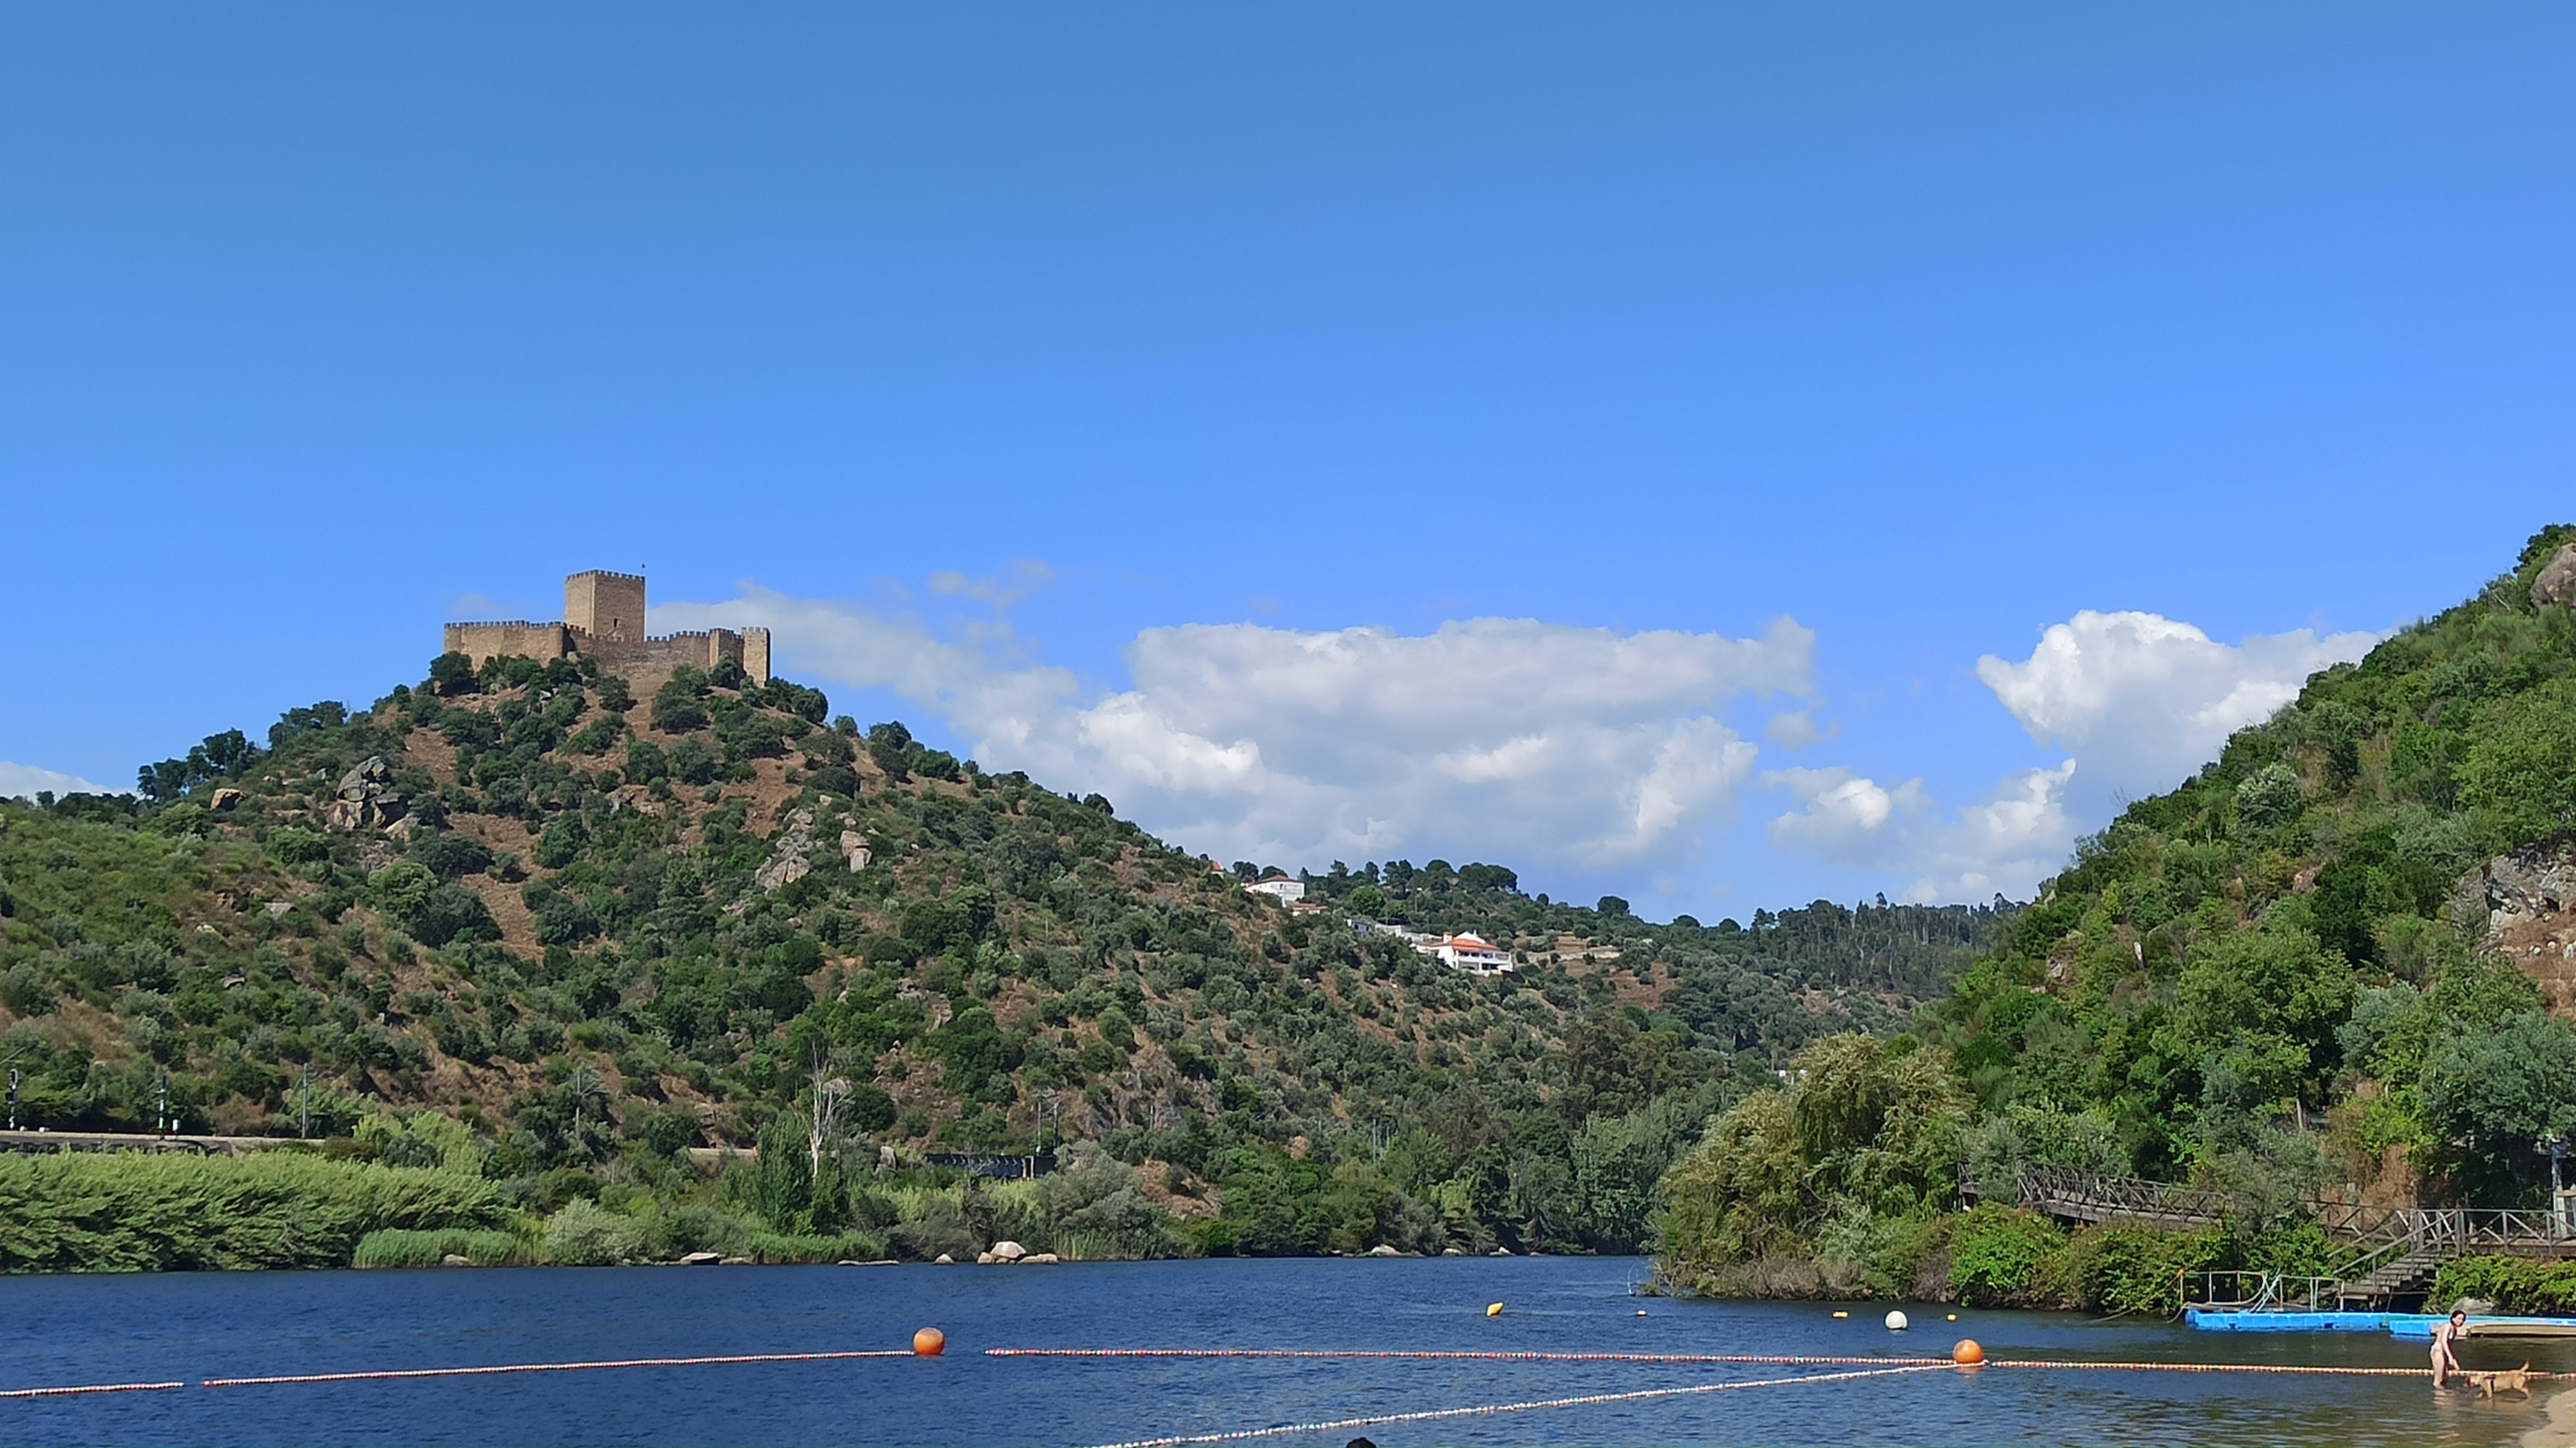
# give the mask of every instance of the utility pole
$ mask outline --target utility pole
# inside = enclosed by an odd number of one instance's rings
[[[311,1103],[311,1084],[309,1063],[305,1063],[301,1071],[299,1110],[299,1136],[304,1139],[311,1139],[310,1107]]]
[[[161,1134],[169,1134],[173,1129],[168,1110],[168,1078],[166,1072],[160,1078],[156,1094],[156,1130]]]

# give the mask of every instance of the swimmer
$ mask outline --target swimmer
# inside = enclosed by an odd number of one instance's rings
[[[2436,1388],[2445,1387],[2451,1373],[2462,1371],[2456,1356],[2455,1344],[2465,1331],[2467,1313],[2455,1309],[2446,1322],[2436,1324],[2432,1334],[2431,1369]]]

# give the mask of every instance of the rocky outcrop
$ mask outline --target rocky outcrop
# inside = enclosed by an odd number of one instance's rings
[[[816,818],[810,809],[800,808],[791,812],[773,844],[772,854],[755,875],[754,884],[764,893],[773,892],[802,878],[811,872],[810,853],[814,847],[813,830]]]
[[[663,818],[667,812],[662,801],[654,797],[649,786],[638,784],[625,784],[611,791],[605,796],[609,813],[614,814],[628,810],[652,818]]]
[[[844,830],[840,837],[840,848],[848,863],[849,872],[854,874],[862,872],[871,860],[872,853],[865,837],[855,830]]]
[[[2465,876],[2453,893],[2451,918],[2474,933],[2482,922],[2485,945],[2510,959],[2541,985],[2553,1010],[2576,1014],[2576,843],[2559,842],[2532,846],[2496,858]]]
[[[349,834],[372,828],[389,828],[406,817],[406,801],[393,785],[392,772],[384,757],[372,755],[353,768],[341,779],[335,798],[324,806],[322,817],[326,828]]]
[[[2576,604],[2576,543],[2561,548],[2537,575],[2531,589],[2531,602],[2540,607]]]

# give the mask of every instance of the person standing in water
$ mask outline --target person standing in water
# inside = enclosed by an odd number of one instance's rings
[[[2445,1387],[2451,1373],[2462,1371],[2456,1355],[2456,1343],[2464,1334],[2467,1318],[2465,1311],[2455,1310],[2446,1321],[2435,1325],[2432,1335],[2431,1368],[2436,1388]]]

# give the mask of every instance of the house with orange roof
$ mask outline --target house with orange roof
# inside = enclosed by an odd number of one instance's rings
[[[1433,956],[1446,965],[1481,975],[1490,975],[1511,972],[1514,968],[1508,952],[1470,933],[1414,941],[1413,948],[1421,953]]]

